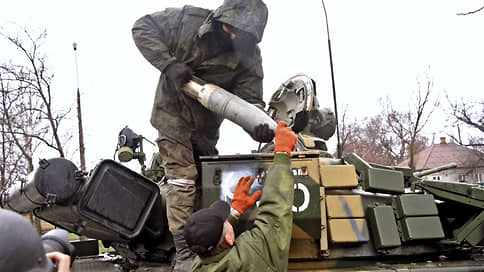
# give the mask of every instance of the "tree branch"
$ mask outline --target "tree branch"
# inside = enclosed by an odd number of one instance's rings
[[[481,7],[476,10],[468,12],[462,13],[458,13],[455,15],[464,16],[472,14],[479,12],[484,9],[484,5],[483,7]]]

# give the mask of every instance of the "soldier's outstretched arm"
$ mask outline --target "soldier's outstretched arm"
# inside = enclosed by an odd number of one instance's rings
[[[266,256],[266,260],[272,262],[272,264],[277,271],[286,271],[292,227],[292,208],[294,196],[294,179],[290,167],[291,163],[290,158],[290,154],[296,143],[297,137],[293,131],[289,128],[285,122],[280,122],[275,133],[275,149],[274,164],[269,171],[267,177],[259,205],[259,211],[254,222],[253,237],[258,237],[262,238],[262,243],[253,243],[254,250],[259,251],[262,255]]]
[[[163,11],[157,12],[143,16],[135,22],[132,28],[132,37],[137,47],[143,56],[154,66],[162,73],[166,67],[176,59],[170,53],[170,48],[175,42],[178,27],[181,16],[181,9],[170,8]]]

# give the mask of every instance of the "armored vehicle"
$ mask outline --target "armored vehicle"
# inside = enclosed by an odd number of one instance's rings
[[[208,108],[233,121],[248,130],[256,123],[267,123],[274,127],[276,121],[285,120],[298,134],[298,143],[292,155],[292,170],[295,177],[292,236],[289,258],[289,271],[484,271],[483,251],[484,235],[484,190],[480,185],[425,180],[425,175],[451,167],[450,165],[417,174],[410,169],[368,163],[355,154],[349,154],[337,159],[327,152],[325,141],[334,134],[336,122],[331,110],[319,106],[314,82],[306,75],[296,75],[283,83],[273,96],[266,112],[248,105],[215,86],[194,79],[186,88],[193,98],[197,99]],[[164,172],[159,155],[155,154],[148,166],[144,166],[143,137],[125,127],[120,133],[118,145],[118,157],[121,162],[109,159],[103,160],[89,173],[81,171],[70,161],[60,158],[42,160],[36,170],[24,181],[2,192],[0,199],[0,207],[18,212],[34,212],[36,216],[68,231],[101,241],[104,246],[115,248],[113,253],[79,258],[74,262],[73,271],[169,271],[174,249],[164,210]],[[242,176],[250,175],[257,178],[251,190],[263,189],[267,170],[273,162],[272,145],[268,143],[257,152],[249,154],[201,157],[199,162],[200,178],[198,185],[198,208],[206,207],[219,198],[230,203],[237,180]],[[257,211],[256,204],[239,219],[248,226]],[[136,158],[142,165],[140,174],[121,163]]]

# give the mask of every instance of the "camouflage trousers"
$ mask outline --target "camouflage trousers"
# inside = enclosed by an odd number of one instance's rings
[[[198,177],[198,172],[195,159],[199,155],[209,155],[217,153],[216,149],[210,150],[206,152],[198,152],[166,137],[160,137],[157,142],[162,160],[166,178],[171,179],[182,179],[191,180],[195,183]],[[170,232],[174,235],[183,234],[184,226],[189,216],[193,213],[196,195],[196,185],[185,184],[185,185],[167,184],[166,199],[166,210],[169,228]]]
[[[178,235],[183,234],[184,226],[187,220],[193,212],[196,193],[195,185],[188,185],[182,186],[170,184],[167,184],[168,187],[166,193],[166,210],[169,228],[170,232],[174,235]]]
[[[189,106],[185,105],[180,108],[190,109],[192,118],[191,122],[187,121],[183,114],[171,120],[166,114],[158,116],[162,124],[168,124],[175,123],[171,130],[158,129],[159,138],[157,140],[159,152],[163,162],[165,176],[168,180],[173,179],[177,180],[182,179],[196,182],[198,178],[198,171],[196,162],[199,156],[208,155],[214,155],[218,153],[215,147],[218,137],[218,128],[222,120],[215,117],[204,109],[200,109],[202,106],[191,98],[185,103],[189,102]],[[176,184],[168,184],[166,203],[169,228],[173,235],[183,234],[184,225],[189,216],[193,213],[195,202],[196,189],[195,184],[191,185]]]
[[[171,179],[186,179],[195,181],[198,177],[198,173],[195,162],[194,153],[192,149],[187,147],[184,145],[170,139],[166,137],[160,137],[157,142],[162,160],[166,178]]]
[[[164,131],[158,130],[159,136],[157,140],[160,155],[162,159],[166,178],[171,179],[182,179],[197,180],[198,174],[196,163],[199,156],[216,155],[218,152],[215,146],[218,139],[218,127],[221,123],[217,120],[214,120],[216,126],[206,131],[200,124],[195,129],[187,125],[177,130],[189,131],[188,135],[173,133],[173,135]],[[205,119],[205,123],[208,124],[210,122]]]

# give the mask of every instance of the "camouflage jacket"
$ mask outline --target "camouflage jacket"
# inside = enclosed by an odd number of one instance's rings
[[[168,131],[174,139],[186,138],[182,134],[190,130],[185,126],[193,124],[193,115],[208,114],[195,112],[193,108],[198,107],[191,102],[183,103],[189,98],[183,94],[167,90],[168,86],[163,71],[173,61],[183,62],[192,68],[194,75],[210,83],[216,84],[253,104],[265,105],[262,99],[262,81],[263,77],[262,60],[258,46],[253,54],[243,59],[233,50],[227,49],[216,30],[213,19],[214,11],[186,5],[182,8],[171,8],[145,16],[136,21],[132,29],[133,38],[137,47],[145,58],[161,72],[155,96],[151,119],[151,123],[159,132]],[[218,131],[218,127],[222,119],[215,121],[214,128],[207,128]],[[208,121],[215,117],[206,117]],[[180,99],[182,104],[187,106],[180,106]]]
[[[196,258],[192,267],[193,271],[287,271],[288,256],[292,226],[292,207],[294,195],[294,178],[290,170],[290,157],[286,154],[276,154],[274,158],[274,164],[268,173],[259,205],[259,209],[254,222],[252,229],[244,232],[237,237],[233,247],[217,255],[204,259]]]

